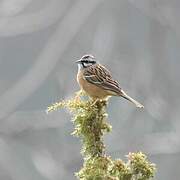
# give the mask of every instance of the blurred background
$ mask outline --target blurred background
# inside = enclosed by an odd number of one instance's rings
[[[138,110],[130,103],[123,99],[111,98],[108,106],[109,120],[114,130],[105,137],[108,154],[115,158],[125,159],[124,154],[140,150],[147,154],[150,160],[157,164],[156,180],[177,180],[180,176],[179,168],[180,164],[180,100],[179,96],[180,88],[180,10],[180,0],[115,0],[111,1],[99,0],[84,1],[80,0],[0,0],[0,180],[75,180],[74,173],[80,169],[83,161],[80,153],[81,143],[78,139],[69,135],[73,130],[73,126],[67,111],[61,110],[46,115],[45,111],[48,106],[55,102],[72,96],[79,88],[76,81],[77,66],[74,62],[84,54],[91,53],[112,72],[113,76],[119,81],[121,86],[130,95],[144,104],[145,110]]]

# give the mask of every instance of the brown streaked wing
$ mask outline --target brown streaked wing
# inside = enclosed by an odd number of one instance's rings
[[[118,82],[114,80],[113,79],[109,71],[104,67],[98,64],[91,66],[85,70],[83,75],[84,75],[85,80],[89,81],[88,82],[98,86],[106,90],[112,91],[118,94],[122,93],[121,92],[121,88],[119,86]]]

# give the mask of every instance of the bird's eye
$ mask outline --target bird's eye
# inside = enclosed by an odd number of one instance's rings
[[[83,63],[89,63],[89,61],[87,60],[83,60]]]

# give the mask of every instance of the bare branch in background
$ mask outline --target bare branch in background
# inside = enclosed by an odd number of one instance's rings
[[[111,60],[111,58],[110,56],[113,48],[113,44],[115,40],[116,33],[115,32],[116,28],[115,19],[109,15],[109,14],[105,16],[103,13],[103,19],[98,23],[96,31],[94,38],[93,47],[92,46],[92,51],[95,55],[98,58],[102,58],[99,60],[103,63]]]
[[[124,152],[133,151],[138,151],[139,149],[147,153],[152,155],[163,154],[170,154],[179,153],[180,151],[180,141],[178,137],[179,137],[179,133],[171,132],[173,133],[155,133],[147,135],[139,136],[135,137],[131,137],[121,138],[121,143],[117,144],[117,146],[110,147],[110,151],[113,153],[114,152],[119,152],[126,151]],[[114,136],[115,137],[111,139],[111,142],[118,142],[119,139]]]
[[[55,23],[65,12],[68,6],[69,2],[70,1],[63,1],[55,0],[51,0],[40,10],[39,11],[26,14],[19,15],[10,17],[1,17],[0,20],[0,36],[15,36],[21,34],[31,33],[45,28]]]
[[[35,179],[44,180],[41,175],[37,172],[31,161],[26,162],[26,166],[24,163],[24,160],[30,158],[28,155],[30,152],[30,150],[26,147],[19,143],[14,142],[10,139],[6,138],[1,138],[0,141],[0,166],[2,166],[6,172],[11,176],[9,177],[13,177],[14,180],[25,180],[23,179],[30,180]],[[20,148],[21,146],[21,150],[25,152],[26,151],[27,152],[23,154],[24,159],[23,157],[22,159],[22,153],[18,153],[16,147],[17,143]],[[29,167],[31,167],[31,171],[29,171]],[[21,158],[19,158],[20,156]]]
[[[25,111],[25,112],[18,111],[14,113],[4,121],[1,122],[0,131],[2,133],[6,134],[19,133],[25,130],[40,130],[50,128],[63,128],[67,122],[66,123],[65,118],[67,115],[63,112],[61,112],[51,113],[47,115],[45,112],[46,111]],[[64,118],[59,118],[62,117]]]
[[[170,1],[152,0],[145,1],[141,0],[127,0],[131,3],[137,8],[139,9],[147,15],[158,21],[160,23],[165,26],[169,26],[171,28],[179,35],[180,29],[179,20],[180,18],[179,3],[178,1]]]
[[[22,11],[23,11],[32,0],[2,0],[0,3],[0,15],[3,16],[12,16],[16,15]]]

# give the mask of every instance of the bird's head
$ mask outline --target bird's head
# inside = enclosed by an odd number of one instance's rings
[[[75,62],[78,63],[79,67],[84,68],[88,67],[94,64],[96,64],[95,57],[92,55],[83,55],[85,56],[81,56],[83,57]]]

